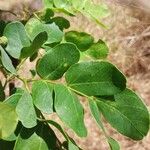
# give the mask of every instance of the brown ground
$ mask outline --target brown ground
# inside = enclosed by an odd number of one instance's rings
[[[110,26],[110,29],[106,30],[103,29],[81,16],[77,18],[72,19],[71,26],[72,24],[72,29],[81,30],[87,31],[93,34],[97,39],[101,38],[105,40],[108,44],[110,48],[110,53],[109,60],[115,64],[125,73],[128,78],[128,86],[137,92],[141,96],[148,107],[150,107],[150,15],[145,13],[138,9],[130,9],[127,7],[122,7],[112,3],[108,3],[112,12],[111,16],[110,16],[103,21]],[[76,137],[68,128],[67,130],[72,137],[76,139],[77,143],[85,150],[109,150],[108,146],[103,135],[99,130],[93,119],[92,119],[88,109],[87,102],[85,99],[82,99],[82,102],[85,108],[85,123],[88,129],[88,137],[83,139]],[[141,141],[137,142],[131,140],[119,134],[108,125],[110,124],[104,123],[108,129],[109,135],[113,137],[119,141],[121,146],[121,150],[150,150],[150,134]],[[50,116],[56,120],[60,120],[55,116]]]

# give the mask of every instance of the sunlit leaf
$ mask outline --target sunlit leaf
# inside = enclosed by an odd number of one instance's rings
[[[1,109],[0,118],[0,139],[6,138],[10,136],[15,130],[18,122],[18,117],[15,111],[15,108],[7,104],[0,102],[0,111]]]

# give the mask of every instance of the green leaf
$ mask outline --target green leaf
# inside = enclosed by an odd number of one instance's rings
[[[65,39],[67,42],[71,42],[75,44],[79,49],[79,50],[84,51],[86,50],[93,44],[94,40],[94,39],[91,35],[84,32],[70,31],[65,34]]]
[[[17,105],[19,101],[22,96],[23,95],[19,93],[15,93],[17,94],[14,94],[7,98],[4,102],[5,103],[10,105],[14,107],[14,109]]]
[[[103,3],[99,4],[95,4],[90,0],[86,0],[85,5],[84,3],[85,6],[83,11],[84,11],[90,15],[98,20],[102,18],[107,17],[110,13],[110,12],[107,5]]]
[[[43,58],[40,59],[36,67],[37,73],[43,78],[54,80],[61,78],[66,71],[67,71],[70,66],[78,62],[79,60],[80,55],[78,50],[74,44],[68,43],[62,43],[64,44],[60,44],[53,48],[45,54]]]
[[[53,0],[42,0],[43,3],[45,8],[53,8]]]
[[[31,18],[27,23],[25,27],[29,36],[32,41],[33,41],[38,34],[42,32],[47,32],[48,38],[48,39],[45,44],[50,44],[56,42],[60,42],[62,40],[63,34],[63,33],[55,23],[49,24],[45,24],[41,22],[37,19],[35,18]]]
[[[64,17],[60,17],[58,16],[56,17],[55,17],[51,19],[51,23],[54,22],[60,29],[61,30],[68,29],[70,26],[70,22],[66,19]]]
[[[46,22],[47,23],[49,23],[51,19],[52,16],[53,18],[54,14],[54,12],[50,9],[48,8],[46,9],[42,12],[43,13],[38,16],[42,19],[40,20],[42,20]]]
[[[68,150],[79,150],[79,148],[70,141],[68,143]]]
[[[8,24],[7,25],[5,28],[4,32],[4,36],[6,36],[8,40],[8,44],[6,48],[7,52],[13,57],[18,59],[20,57],[21,51],[23,47],[27,47],[30,46],[30,41],[27,35],[23,24],[19,22],[15,21],[17,22],[12,22]]]
[[[63,136],[65,137],[65,138],[68,142],[67,142],[68,143],[69,150],[79,150],[78,147],[76,146],[76,143],[74,141],[72,141],[72,139],[68,135],[67,133],[66,134],[62,127],[58,123],[51,120],[48,120],[47,122],[55,127],[56,128],[62,133]],[[75,148],[73,149],[73,148]],[[76,149],[75,149],[76,148]]]
[[[30,62],[33,62],[38,56],[38,52],[34,53],[31,57],[30,55]]]
[[[10,106],[10,105],[0,102],[0,111],[1,109],[0,118],[0,139],[6,138],[10,136],[15,130],[18,122],[18,118],[16,113],[14,107]]]
[[[18,102],[16,107],[16,111],[18,115],[19,119],[26,128],[31,128],[37,125],[36,119],[37,117],[36,118],[36,113],[34,107],[32,98],[30,94],[26,91],[25,90]]]
[[[87,51],[87,54],[94,58],[95,59],[104,59],[108,56],[109,50],[109,49],[105,42],[101,40],[97,41],[99,42],[93,44]]]
[[[106,133],[105,129],[100,118],[100,113],[98,107],[96,103],[97,102],[92,99],[89,100],[89,105],[91,113],[96,122],[100,128],[100,129],[104,130],[103,131],[105,135]]]
[[[80,11],[80,10],[84,9],[85,4],[87,0],[81,0],[83,1],[79,0],[70,0],[72,4],[72,5],[75,9]]]
[[[89,61],[91,62],[82,62],[74,65],[70,67],[66,73],[65,77],[68,85],[69,86],[74,89],[87,95],[92,96],[103,96],[108,95],[106,96],[113,95],[120,92],[125,89],[126,85],[126,80],[124,76],[115,66],[108,62],[103,61],[99,62],[95,62]]]
[[[69,13],[73,15],[75,12],[74,11],[76,10],[74,10],[71,2],[67,0],[53,0],[55,7],[58,8],[58,9],[63,11],[64,13],[66,10],[66,13]]]
[[[0,101],[3,101],[5,98],[5,94],[4,89],[0,80]]]
[[[14,150],[45,150],[55,150],[57,149],[57,145],[58,143],[57,138],[53,130],[47,125],[43,122],[39,122],[37,126],[33,128],[27,129],[29,128],[22,128],[17,140],[16,141],[15,145]]]
[[[38,51],[41,47],[47,40],[48,36],[47,38],[47,33],[46,32],[42,32],[38,34],[35,38],[32,43],[29,47],[24,47],[21,51],[21,58],[25,58],[31,56],[36,53],[38,52]]]
[[[16,74],[16,71],[13,65],[12,66],[12,61],[11,60],[3,48],[0,46],[1,58],[2,64],[6,69],[7,70],[13,74]]]
[[[89,99],[89,104],[91,113],[96,122],[100,128],[100,130],[101,128],[104,134],[107,139],[108,142],[111,149],[112,150],[120,150],[120,147],[118,142],[112,138],[108,136],[101,120],[100,115],[100,114],[96,101],[93,100],[95,99]]]
[[[120,150],[120,146],[118,142],[112,138],[110,136],[107,140],[110,146],[111,150]]]
[[[32,76],[33,79],[36,75],[36,71],[33,69],[31,69],[30,72]]]
[[[47,82],[43,81],[37,81],[33,83],[32,88],[32,92],[33,102],[36,107],[44,113],[48,113],[49,114],[53,112],[53,85]]]
[[[97,103],[98,106],[103,115],[106,119],[115,129],[122,134],[135,140],[140,140],[145,136],[146,136],[149,130],[149,115],[148,111],[146,107],[143,103],[141,99],[132,91],[128,89],[127,89],[123,91],[122,92],[115,95],[115,101],[111,101],[99,100]]]
[[[78,99],[77,96],[68,89],[63,85],[57,84],[59,85],[55,85],[54,90],[55,88],[55,98],[54,105],[56,112],[60,118],[64,123],[75,131],[77,135],[81,137],[85,137],[87,135],[87,131],[85,126],[84,123],[84,113],[83,108]]]
[[[31,150],[49,150],[47,145],[45,141],[39,136],[35,133],[34,132],[31,136],[26,139],[26,138],[21,137],[21,135],[19,136],[15,144],[14,150],[21,150],[19,149],[24,150],[28,150],[26,149]]]
[[[65,134],[65,132],[61,126],[56,122],[52,120],[47,120],[47,124],[48,122],[49,124],[54,126],[54,127],[58,129],[65,138],[67,140],[68,140],[68,136],[66,132]]]

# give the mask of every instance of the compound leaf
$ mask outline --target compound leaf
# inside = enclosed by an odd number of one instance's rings
[[[115,66],[108,62],[103,61],[99,62],[95,62],[89,61],[91,62],[82,62],[71,66],[66,73],[65,77],[68,85],[69,86],[74,89],[83,93],[90,96],[106,96],[113,95],[125,89],[126,85],[126,80],[124,76]]]
[[[87,135],[87,131],[85,126],[84,123],[84,113],[83,108],[78,99],[77,96],[68,89],[63,85],[58,85],[60,84],[56,85],[55,86],[55,98],[54,105],[56,112],[62,121],[76,132],[77,135],[81,137],[85,137]]]
[[[74,44],[68,43],[62,43],[64,44],[60,44],[53,48],[45,54],[43,58],[40,59],[36,67],[37,73],[43,78],[54,80],[61,78],[66,71],[67,71],[70,66],[79,61],[79,59],[80,55],[78,50]]]

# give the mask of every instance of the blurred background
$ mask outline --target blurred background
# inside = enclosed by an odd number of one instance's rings
[[[99,26],[81,15],[79,15],[76,17],[67,17],[71,22],[71,28],[80,31],[86,31],[92,34],[97,40],[101,39],[105,40],[108,45],[110,49],[110,54],[108,59],[112,62],[127,76],[128,80],[128,86],[132,89],[136,91],[143,99],[148,107],[150,108],[150,0],[103,0],[103,2],[107,3],[111,13],[108,17],[102,21],[108,26],[108,29],[104,29]],[[88,137],[81,139],[77,137],[68,128],[67,130],[70,135],[75,138],[78,144],[85,150],[109,150],[107,143],[105,142],[105,138],[91,117],[89,111],[87,107],[87,102],[82,98],[82,102],[86,110],[85,113],[85,122],[88,129]],[[0,10],[5,10],[2,12],[0,11],[0,20],[3,19],[9,20],[21,18],[26,17],[26,12],[30,13],[43,7],[41,0],[0,0]],[[119,134],[106,123],[105,122],[105,126],[108,127],[109,134],[120,142],[122,150],[150,150],[150,134],[141,141],[137,142],[131,140]],[[94,0],[96,4],[102,0]],[[53,119],[59,120],[54,114]],[[11,14],[9,11],[13,12],[14,14]],[[24,72],[24,68],[22,68],[22,72]],[[13,15],[17,14],[17,16]]]

